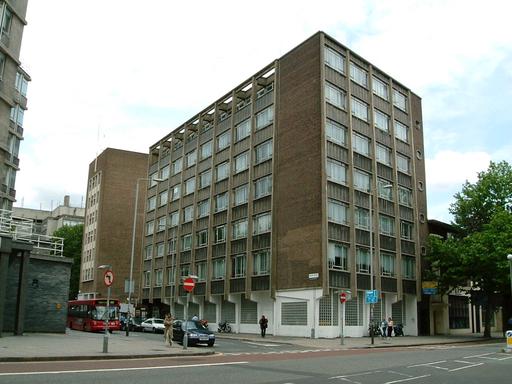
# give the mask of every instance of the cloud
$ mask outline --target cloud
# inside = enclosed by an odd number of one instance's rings
[[[485,2],[450,0],[371,0],[351,1],[319,0],[313,3],[303,0],[241,2],[232,0],[221,2],[202,0],[191,2],[175,2],[155,0],[143,4],[136,0],[74,2],[66,0],[29,1],[21,60],[33,80],[29,85],[28,103],[29,109],[25,115],[25,139],[20,148],[21,170],[18,174],[16,187],[19,199],[24,198],[25,206],[37,206],[61,199],[64,194],[85,195],[88,164],[107,146],[147,153],[149,146],[269,63],[278,58],[319,30],[324,31],[409,87],[423,98],[426,152],[433,162],[428,171],[430,189],[444,197],[454,178],[470,178],[484,158],[482,154],[472,161],[463,155],[493,153],[496,149],[495,144],[481,140],[487,126],[480,129],[474,125],[470,136],[467,123],[492,119],[493,126],[505,127],[503,113],[485,114],[486,107],[477,105],[483,84],[499,82],[498,73],[512,73],[512,36],[509,32],[510,5],[504,1],[490,0]],[[446,174],[447,165],[442,160],[455,148],[463,154],[451,158],[464,172],[454,168],[452,177]],[[480,147],[467,148],[471,143],[481,143]]]
[[[491,156],[487,153],[483,152],[474,152],[460,153],[453,151],[441,151],[436,154],[434,158],[426,159],[426,174],[428,182],[428,187],[434,189],[441,189],[450,188],[456,186],[461,186],[465,181],[474,182],[477,180],[477,173],[487,169],[491,160]]]

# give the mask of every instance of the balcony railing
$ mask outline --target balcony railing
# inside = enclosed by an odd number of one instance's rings
[[[12,211],[4,210],[0,210],[0,234],[11,235],[13,240],[30,243],[33,245],[33,254],[63,257],[63,247],[64,239],[59,237],[50,236],[33,233],[34,224],[33,220],[29,219],[12,216]]]

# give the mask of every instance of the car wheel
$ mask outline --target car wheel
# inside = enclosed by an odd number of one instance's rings
[[[214,346],[214,342],[208,342],[208,347],[213,347]]]

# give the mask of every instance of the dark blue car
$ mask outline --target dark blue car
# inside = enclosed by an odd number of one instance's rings
[[[205,344],[212,348],[215,342],[215,334],[211,331],[201,321],[191,320],[187,321],[181,320],[175,320],[173,323],[173,340],[183,344],[183,338],[186,331],[187,333],[188,341],[187,346],[194,346],[200,344]]]

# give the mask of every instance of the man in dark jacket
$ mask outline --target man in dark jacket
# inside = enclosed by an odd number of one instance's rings
[[[264,337],[265,337],[267,326],[268,328],[268,319],[264,316],[266,315],[262,315],[262,316],[259,321],[259,323],[261,331],[261,336]]]

